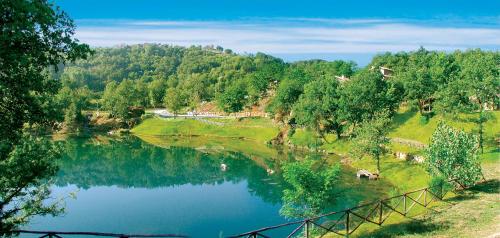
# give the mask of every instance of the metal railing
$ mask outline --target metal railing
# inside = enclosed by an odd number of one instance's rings
[[[377,201],[364,204],[347,209],[328,213],[314,217],[292,222],[282,224],[263,228],[228,237],[231,238],[248,237],[246,238],[271,237],[265,233],[273,230],[289,228],[296,225],[296,227],[285,237],[289,238],[301,235],[306,238],[315,237],[322,237],[327,234],[331,233],[346,237],[350,235],[354,232],[362,225],[366,223],[370,223],[380,226],[393,214],[398,214],[408,218],[409,213],[416,205],[427,209],[431,203],[438,200],[442,201],[442,199],[448,192],[439,196],[430,191],[430,187],[425,188],[405,193]]]

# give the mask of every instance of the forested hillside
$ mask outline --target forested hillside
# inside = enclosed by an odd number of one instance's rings
[[[321,61],[311,61],[288,64],[277,58],[260,53],[253,55],[236,55],[230,50],[219,47],[191,47],[187,48],[167,45],[146,44],[111,48],[97,48],[91,58],[60,67],[60,70],[51,75],[61,80],[63,86],[59,98],[62,106],[72,110],[66,113],[69,120],[76,120],[80,110],[100,108],[111,111],[116,117],[126,117],[128,106],[153,107],[168,107],[174,112],[186,107],[194,108],[202,102],[216,101],[219,108],[227,112],[235,112],[255,103],[272,87],[283,81],[298,83],[301,87],[307,82],[320,78],[331,78],[335,75],[353,75],[355,63],[338,61],[331,62]]]
[[[373,118],[382,112],[392,115],[403,102],[419,110],[422,116],[429,117],[436,113],[452,114],[462,112],[475,112],[498,107],[500,53],[496,52],[476,50],[460,51],[449,53],[421,49],[411,52],[388,53],[375,56],[366,68],[358,68],[354,62],[313,60],[287,63],[280,59],[260,53],[253,55],[239,55],[221,47],[207,47],[193,46],[188,48],[168,45],[145,44],[110,48],[98,48],[88,60],[82,60],[63,66],[52,75],[62,81],[62,87],[56,100],[65,110],[65,121],[70,125],[82,120],[81,109],[100,109],[109,111],[116,118],[128,119],[130,107],[166,107],[171,111],[194,110],[203,102],[215,102],[219,109],[228,112],[238,112],[257,103],[264,97],[268,99],[267,112],[279,121],[310,128],[319,134],[334,133],[339,136],[346,129]]]

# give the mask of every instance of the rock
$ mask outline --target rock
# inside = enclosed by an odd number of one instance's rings
[[[402,152],[395,152],[394,155],[397,159],[404,160],[408,160],[410,156],[408,153]]]
[[[229,167],[225,164],[223,162],[220,166],[221,171],[226,171],[228,168]]]
[[[418,163],[422,163],[426,160],[425,159],[423,156],[415,155],[417,156],[413,156],[413,161],[417,162]]]
[[[267,175],[270,175],[274,174],[275,171],[269,168],[267,170],[266,168],[266,172],[269,174]]]
[[[360,169],[357,173],[357,178],[364,178],[362,177],[368,178],[373,174],[368,171],[363,169],[361,171]]]
[[[367,178],[371,180],[376,180],[380,177],[379,176],[377,173],[372,173],[366,170],[362,169],[357,172],[357,176],[358,180],[360,178]]]

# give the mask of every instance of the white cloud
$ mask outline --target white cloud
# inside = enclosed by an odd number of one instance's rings
[[[433,26],[380,19],[295,19],[262,19],[255,21],[225,21],[220,22],[208,21],[125,21],[106,22],[102,24],[92,24],[79,27],[76,35],[80,40],[93,46],[110,46],[122,44],[157,43],[187,46],[192,45],[219,45],[240,52],[263,52],[272,54],[337,53],[372,53],[388,51],[414,50],[420,46],[437,50],[450,50],[472,48],[484,48],[496,50],[500,49],[500,28],[472,27]]]

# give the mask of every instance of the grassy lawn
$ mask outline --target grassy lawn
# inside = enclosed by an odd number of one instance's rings
[[[211,119],[225,124],[223,125],[214,125],[192,119],[169,118],[167,119],[154,117],[144,120],[143,122],[131,130],[132,133],[137,135],[156,136],[176,136],[180,135],[185,136],[204,136],[230,138],[237,138],[256,141],[263,144],[275,137],[279,131],[278,127],[273,125],[270,119],[260,118],[246,118],[241,120],[233,119]]]
[[[469,132],[477,132],[477,124],[471,121],[477,119],[478,115],[476,114],[461,114],[456,117],[437,115],[433,117],[426,123],[421,120],[421,117],[418,112],[402,109],[397,114],[393,121],[393,128],[389,134],[390,137],[397,137],[419,141],[423,143],[428,143],[431,136],[440,121],[443,121],[452,126],[458,129],[462,129]],[[489,144],[493,143],[492,138],[500,135],[500,124],[498,120],[500,120],[500,111],[492,111],[493,118],[485,124],[485,137],[491,139],[487,141]]]
[[[499,201],[500,183],[500,166],[496,163],[483,163],[483,168],[487,174],[488,181],[467,190],[458,193],[446,199],[447,203],[440,203],[431,209],[435,211],[425,210],[421,211],[420,215],[415,216],[411,219],[400,216],[393,221],[377,229],[376,227],[368,227],[353,236],[366,238],[371,237],[399,237],[412,238],[435,237],[449,238],[456,237],[500,237],[500,223],[497,222],[500,218],[500,205]]]

